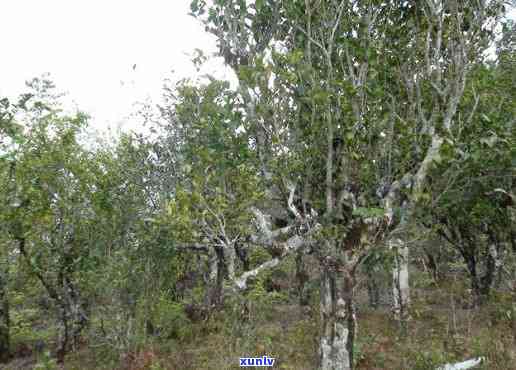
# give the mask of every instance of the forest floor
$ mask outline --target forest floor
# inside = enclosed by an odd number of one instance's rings
[[[368,308],[363,280],[357,294],[357,312],[358,326],[354,358],[357,370],[373,369],[404,370],[434,369],[439,365],[451,362],[457,362],[480,356],[487,357],[487,362],[476,369],[505,370],[516,370],[516,344],[510,315],[511,295],[500,291],[494,292],[490,302],[479,308],[467,308],[469,296],[466,277],[447,279],[437,284],[421,271],[415,271],[412,275],[411,319],[405,336],[391,317],[387,303],[376,309]],[[262,297],[241,313],[242,305],[232,304],[236,309],[215,313],[209,319],[192,323],[175,338],[149,340],[139,344],[137,349],[121,354],[95,347],[95,343],[84,343],[79,350],[68,356],[64,369],[122,369],[131,370],[150,369],[205,370],[239,369],[239,357],[259,357],[264,355],[275,358],[274,369],[311,370],[316,368],[317,358],[317,339],[319,315],[317,309],[317,297],[312,297],[311,305],[302,307],[294,303],[294,298],[280,292],[262,293]],[[5,370],[38,369],[56,369],[53,360],[19,343],[14,350],[15,358],[0,369]]]

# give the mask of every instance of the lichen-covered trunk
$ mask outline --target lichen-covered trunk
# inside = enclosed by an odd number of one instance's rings
[[[429,268],[429,272],[433,281],[437,283],[443,279],[443,274],[440,267],[441,262],[443,257],[443,253],[442,244],[440,240],[434,239],[429,239],[424,243],[422,247],[422,251],[424,255],[423,261],[425,269]]]
[[[221,307],[224,301],[224,281],[226,278],[230,281],[235,281],[235,262],[237,257],[237,253],[234,244],[229,243],[224,245],[217,245],[210,249],[209,262],[209,276],[205,299],[205,304],[209,308],[214,308]]]
[[[61,303],[59,309],[59,319],[61,327],[58,340],[58,345],[56,353],[57,361],[58,364],[63,364],[65,360],[65,357],[68,351],[69,344],[70,330],[70,317],[68,309],[64,303]]]
[[[223,246],[223,255],[227,278],[232,282],[235,278],[235,268],[236,252],[235,248],[233,244],[228,244]]]
[[[461,247],[461,253],[466,262],[471,282],[471,290],[473,295],[472,300],[472,304],[475,306],[479,306],[488,301],[492,286],[503,264],[503,256],[501,248],[502,244],[490,243],[487,247],[487,256],[482,260],[473,252],[475,248],[469,248],[466,246]]]
[[[71,313],[72,321],[70,336],[72,340],[73,350],[77,350],[80,344],[80,338],[84,329],[88,326],[89,322],[88,316],[86,312],[85,305],[77,295],[71,299],[69,304]]]
[[[362,264],[362,268],[365,272],[367,279],[367,284],[368,302],[370,307],[374,309],[378,308],[381,302],[382,293],[386,293],[385,290],[385,278],[386,280],[385,271],[381,260],[377,255],[371,254]]]
[[[7,294],[7,273],[4,271],[0,271],[0,363],[5,362],[9,359],[10,352],[10,327],[9,304]]]
[[[369,306],[375,309],[379,307],[380,301],[380,285],[378,273],[374,266],[370,266],[367,271],[367,286]]]
[[[488,244],[488,254],[486,264],[486,272],[484,276],[481,280],[482,290],[483,288],[482,294],[488,297],[490,293],[491,287],[496,284],[495,279],[499,278],[501,269],[503,265],[503,248],[501,248],[503,244],[495,241]]]
[[[401,239],[395,239],[390,241],[390,245],[394,252],[393,279],[393,305],[392,309],[395,320],[399,322],[402,328],[405,328],[409,318],[410,294],[409,279],[409,249]]]
[[[306,265],[304,259],[304,251],[301,250],[296,253],[296,282],[299,301],[299,305],[308,305],[310,300],[306,286],[306,282],[307,282],[309,278],[308,274],[306,270]]]
[[[242,243],[239,243],[235,244],[235,253],[238,258],[242,264],[242,267],[244,271],[249,271],[250,269],[250,264],[247,246]]]
[[[354,286],[351,274],[342,266],[335,267],[323,266],[321,273],[320,302],[321,326],[321,335],[319,347],[320,363],[319,370],[352,370],[353,354],[353,346],[355,331],[355,318],[353,308],[353,292]]]
[[[58,342],[57,356],[57,362],[63,364],[67,353],[71,350],[77,350],[81,333],[88,324],[88,318],[84,308],[84,305],[79,295],[77,290],[69,279],[64,278],[64,280],[61,299],[58,301],[59,309],[59,314],[60,324],[62,327]]]
[[[477,267],[477,260],[476,256],[467,249],[463,247],[460,251],[466,263],[467,268],[469,273],[471,285],[472,299],[472,303],[474,307],[482,303],[482,298],[480,280],[478,276]]]
[[[219,307],[223,304],[223,285],[225,269],[224,258],[224,251],[222,247],[217,247],[212,250],[212,254],[209,262],[210,268],[209,279],[205,299],[205,305],[210,308]]]

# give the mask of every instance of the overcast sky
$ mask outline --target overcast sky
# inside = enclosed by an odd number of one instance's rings
[[[0,0],[0,96],[16,97],[23,90],[25,81],[48,71],[60,90],[66,91],[81,109],[91,114],[96,128],[115,127],[133,111],[133,103],[149,97],[159,99],[163,79],[170,76],[170,71],[174,70],[176,79],[193,75],[195,71],[190,61],[195,47],[211,54],[216,48],[214,38],[206,33],[199,22],[188,15],[190,0]],[[227,72],[222,70],[221,62],[208,66],[207,72],[217,72],[218,77],[227,77]],[[125,129],[135,126],[134,121],[121,126]],[[516,18],[513,10],[510,18]]]
[[[115,128],[132,110],[132,104],[149,96],[155,99],[159,97],[163,79],[171,76],[170,70],[174,70],[176,79],[193,75],[195,71],[190,61],[195,47],[211,53],[216,50],[214,38],[206,33],[200,23],[188,14],[190,0],[0,0],[0,34],[2,38],[0,49],[0,96],[16,97],[23,90],[25,81],[48,71],[60,90],[66,91],[79,107],[92,115],[95,127],[104,128],[108,124]],[[208,66],[208,71],[221,71],[220,63]],[[122,127],[127,128],[134,124],[129,123]]]

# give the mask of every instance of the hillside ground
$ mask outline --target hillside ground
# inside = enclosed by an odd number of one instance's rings
[[[310,370],[317,368],[317,336],[319,324],[318,297],[313,293],[309,306],[298,306],[292,283],[293,274],[287,271],[284,287],[278,291],[267,291],[261,282],[239,302],[227,300],[225,309],[195,322],[176,316],[164,316],[170,326],[157,335],[129,340],[124,350],[100,341],[96,342],[96,328],[91,328],[75,352],[68,355],[65,369],[114,369],[137,370],[150,369],[205,370],[239,369],[238,357],[256,357],[266,355],[276,358],[275,369]],[[493,292],[490,302],[479,308],[469,308],[468,277],[458,273],[435,283],[424,270],[414,269],[411,275],[412,294],[411,319],[405,335],[391,318],[388,302],[375,309],[368,307],[364,276],[360,277],[357,292],[358,333],[355,345],[356,370],[399,369],[415,370],[432,369],[444,363],[461,361],[483,355],[488,361],[478,369],[503,370],[516,369],[516,348],[514,324],[510,309],[512,303],[510,292],[502,289]],[[57,368],[52,356],[56,330],[39,311],[24,308],[25,311],[13,310],[16,331],[13,337],[13,360],[0,369],[11,370]],[[99,325],[97,319],[91,326]]]

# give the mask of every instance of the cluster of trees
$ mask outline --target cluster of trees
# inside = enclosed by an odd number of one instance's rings
[[[514,179],[514,93],[516,72],[513,25],[501,22],[505,14],[504,1],[384,1],[318,0],[293,1],[193,0],[191,11],[216,36],[221,56],[237,77],[236,87],[210,77],[199,84],[186,80],[164,88],[164,98],[151,118],[152,132],[149,136],[128,134],[114,142],[86,146],[83,133],[89,119],[83,112],[63,113],[51,81],[34,79],[17,102],[0,101],[0,259],[0,360],[9,358],[9,294],[15,271],[44,291],[60,328],[56,351],[58,361],[79,344],[85,329],[93,327],[98,340],[123,350],[131,333],[140,328],[150,335],[160,329],[154,310],[159,302],[180,303],[186,291],[200,288],[202,299],[183,308],[201,315],[227,307],[225,297],[243,294],[258,274],[278,266],[286,257],[295,255],[300,304],[306,304],[306,254],[315,257],[320,273],[320,309],[319,367],[323,370],[352,369],[356,323],[354,301],[357,268],[380,250],[389,250],[394,259],[393,270],[394,317],[404,327],[410,312],[408,269],[410,240],[424,228],[443,238],[448,248],[461,254],[469,272],[475,305],[486,301],[496,280],[512,267],[507,262],[516,250]],[[269,257],[258,261],[249,257],[258,250]]]

